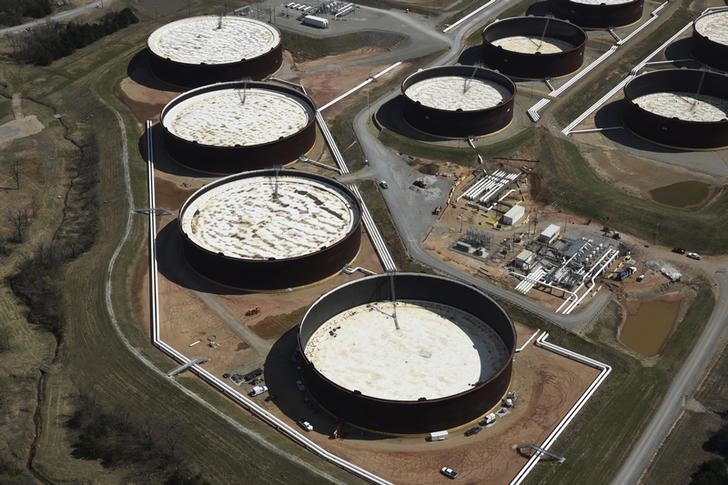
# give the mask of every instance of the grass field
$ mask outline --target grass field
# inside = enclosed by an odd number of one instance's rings
[[[617,311],[613,306],[596,323],[595,330],[583,338],[554,329],[542,322],[534,322],[532,318],[515,309],[509,308],[517,321],[531,321],[530,325],[551,331],[554,337],[552,341],[610,365],[613,369],[609,377],[555,444],[553,450],[568,458],[562,465],[542,464],[535,468],[528,480],[532,484],[607,484],[616,473],[664,396],[672,376],[676,373],[702,331],[715,303],[708,281],[696,280],[694,284],[697,295],[657,363],[652,366],[645,366],[638,360],[622,353],[604,342],[613,340],[618,326]]]
[[[463,147],[457,147],[441,146],[417,141],[384,128],[379,134],[379,138],[382,143],[399,151],[416,157],[454,162],[466,166],[476,166],[476,157],[473,150],[469,146]],[[508,139],[478,148],[478,152],[486,158],[495,156],[511,154],[520,147],[531,142],[534,136],[534,131],[529,128],[525,128]]]
[[[406,37],[388,32],[363,31],[332,37],[315,38],[286,31],[281,31],[282,44],[290,51],[298,62],[303,62],[327,56],[339,54],[363,47],[391,49]]]
[[[104,39],[45,69],[11,66],[5,71],[10,90],[23,89],[23,94],[44,103],[62,115],[72,137],[94,136],[100,143],[100,178],[99,237],[93,248],[66,266],[63,273],[64,305],[66,312],[65,337],[57,364],[48,372],[39,416],[42,428],[33,465],[36,472],[54,482],[99,481],[103,483],[125,483],[138,480],[136,468],[104,469],[98,462],[72,458],[74,434],[66,425],[79,395],[92,396],[102,408],[140,419],[139,426],[163,426],[178,435],[175,452],[211,482],[320,483],[332,480],[354,482],[353,476],[315,457],[245,412],[217,396],[221,408],[248,430],[245,434],[235,430],[226,420],[173,387],[165,378],[151,372],[123,347],[109,321],[104,302],[105,273],[109,258],[121,236],[128,211],[125,195],[120,134],[112,109],[122,114],[130,150],[129,162],[135,205],[146,206],[145,165],[135,148],[140,135],[137,124],[116,97],[118,82],[125,75],[128,62],[142,47],[147,34],[156,24],[147,19],[138,25]],[[12,350],[3,351],[0,358],[13,358],[20,369],[14,371],[17,394],[3,393],[3,409],[33,408],[35,396],[33,389],[39,375],[38,366],[50,357],[44,346],[53,344],[52,336],[28,327],[7,288],[2,288],[3,315],[17,315],[10,322],[3,317],[3,329],[10,326]],[[146,254],[146,217],[135,217],[130,239],[122,252],[112,276],[114,310],[129,340],[159,368],[168,369],[175,365],[154,348],[134,318],[128,296],[131,282],[128,270],[139,254]],[[0,427],[0,443],[15,443],[12,452],[17,455],[9,474],[20,480],[33,433],[32,412],[30,419],[16,420],[13,428]],[[211,399],[216,394],[191,379],[182,379],[197,394]],[[48,188],[68,182],[57,176],[41,188],[54,197]],[[26,402],[14,400],[19,396],[28,397]]]
[[[562,209],[597,220],[609,226],[640,237],[648,241],[671,246],[688,246],[697,251],[715,254],[728,252],[728,227],[723,222],[728,206],[728,196],[722,194],[709,206],[699,211],[670,207],[629,195],[600,179],[579,152],[578,147],[569,141],[552,136],[540,128],[537,147],[540,151],[538,169],[545,181],[552,200],[557,201]]]
[[[697,405],[691,404],[658,453],[647,473],[644,481],[645,485],[658,485],[668,483],[687,483],[691,474],[700,463],[720,456],[703,449],[703,444],[713,433],[725,425],[728,408],[728,352],[725,348],[722,354],[701,386],[695,397]]]

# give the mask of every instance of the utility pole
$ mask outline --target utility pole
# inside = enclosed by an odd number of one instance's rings
[[[390,290],[393,307],[393,312],[392,316],[394,320],[396,330],[400,330],[398,323],[396,307],[397,302],[396,298],[395,285],[394,279],[395,273],[390,271]]]

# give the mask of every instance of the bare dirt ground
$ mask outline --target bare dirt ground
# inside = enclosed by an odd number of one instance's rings
[[[508,415],[499,419],[495,425],[472,437],[464,437],[463,432],[467,425],[450,432],[450,438],[443,442],[426,442],[424,435],[404,438],[377,435],[346,427],[343,431],[344,439],[334,440],[328,439],[336,426],[335,420],[315,404],[311,398],[296,389],[296,363],[290,358],[295,344],[295,335],[289,331],[273,348],[266,364],[266,381],[276,399],[268,402],[261,399],[260,403],[280,417],[292,421],[304,418],[309,420],[316,430],[307,435],[332,451],[396,483],[410,483],[415,484],[442,483],[447,480],[438,473],[440,466],[449,466],[455,469],[467,483],[501,484],[509,481],[527,461],[512,448],[516,444],[541,442],[597,375],[597,371],[531,345],[516,356],[511,389],[518,395],[518,406]],[[517,324],[520,344],[533,334],[533,330]]]
[[[712,185],[716,183],[716,178],[701,172],[640,157],[622,149],[599,133],[581,135],[579,140],[582,154],[602,179],[615,186],[626,193],[647,199],[651,199],[649,191],[679,182],[690,181],[699,181]]]
[[[148,87],[138,83],[130,78],[126,78],[121,81],[119,88],[120,92],[119,95],[122,100],[129,108],[140,123],[144,123],[147,120],[159,121],[160,114],[163,107],[182,91],[159,90]]]
[[[204,279],[185,263],[176,218],[177,212],[186,198],[204,182],[163,172],[157,172],[158,177],[155,184],[158,206],[170,209],[172,213],[158,217],[158,245],[160,272],[159,279],[161,334],[163,339],[189,357],[208,357],[212,360],[205,367],[219,375],[229,372],[247,371],[262,364],[269,349],[280,335],[298,324],[308,306],[322,294],[348,281],[362,277],[361,273],[351,275],[339,274],[313,285],[284,292],[266,293],[251,293],[222,287]],[[136,290],[133,304],[144,331],[149,333],[148,262],[145,254],[137,258],[132,284]],[[361,250],[351,265],[364,267],[380,273],[382,268],[368,238],[363,236]],[[246,311],[258,307],[260,312],[252,316],[245,316]]]
[[[317,106],[321,106],[364,81],[370,76],[384,69],[389,66],[376,64],[361,66],[349,66],[344,69],[337,67],[344,63],[348,63],[373,57],[386,50],[379,48],[361,48],[346,53],[328,56],[319,59],[298,63],[289,55],[285,56],[286,61],[290,66],[292,73],[304,87]],[[326,110],[326,116],[332,118],[342,113],[355,102],[356,96],[352,95]],[[403,63],[387,75],[389,76],[397,76],[408,69],[409,63]],[[357,95],[361,95],[372,86],[363,88]]]

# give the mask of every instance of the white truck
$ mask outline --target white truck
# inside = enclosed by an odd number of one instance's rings
[[[268,387],[265,385],[261,385],[263,386],[254,386],[248,393],[250,397],[254,397],[264,393],[268,391]]]
[[[302,23],[305,25],[323,29],[327,29],[329,27],[329,23],[328,19],[316,16],[310,15],[304,15]]]
[[[448,431],[446,430],[441,430],[443,431],[439,431],[431,432],[428,436],[428,440],[431,441],[443,441],[447,439],[448,439]]]

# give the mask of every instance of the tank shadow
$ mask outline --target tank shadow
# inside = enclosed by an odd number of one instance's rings
[[[620,129],[612,129],[601,132],[607,138],[616,143],[632,148],[640,150],[662,153],[682,153],[682,151],[665,147],[648,141],[637,136],[625,127],[622,120],[622,112],[625,101],[619,100],[608,104],[602,107],[596,114],[594,119],[596,128],[600,128],[623,127]]]
[[[677,67],[700,68],[702,64],[696,59],[695,59],[692,53],[692,38],[683,38],[671,43],[665,50],[665,58],[674,62]]]
[[[457,62],[462,65],[483,66],[482,53],[482,49],[480,44],[472,46],[465,49],[460,55]]]
[[[296,381],[302,381],[300,356],[297,350],[297,333],[298,327],[296,326],[285,333],[274,343],[266,358],[264,369],[264,374],[271,398],[280,411],[294,421],[305,420],[310,422],[316,432],[331,437],[338,426],[342,439],[369,441],[388,439],[388,436],[377,434],[339,423],[335,417],[322,408],[308,392],[299,390]]]
[[[190,169],[176,162],[167,152],[164,145],[161,128],[161,124],[157,123],[152,126],[152,135],[154,142],[154,167],[159,170],[169,174],[188,177],[210,177],[214,175],[204,173]],[[138,149],[144,160],[148,160],[147,153],[147,135],[146,130],[139,139],[138,144]]]
[[[127,76],[135,82],[143,86],[157,90],[166,91],[183,91],[191,88],[181,85],[177,85],[161,80],[152,72],[150,58],[151,60],[151,53],[146,47],[133,56],[127,67]]]
[[[523,15],[546,16],[551,15],[552,13],[548,5],[548,1],[542,1],[534,3],[530,6]]]
[[[420,141],[442,141],[447,139],[433,136],[415,129],[404,119],[403,109],[404,103],[404,98],[401,94],[384,103],[374,115],[375,120],[381,127],[386,128],[400,135]]]
[[[201,276],[188,264],[184,255],[182,234],[178,226],[178,219],[174,219],[162,228],[159,232],[156,239],[157,247],[157,262],[159,271],[165,278],[178,285],[191,290],[220,295],[239,295],[246,294],[250,292],[217,284]]]

